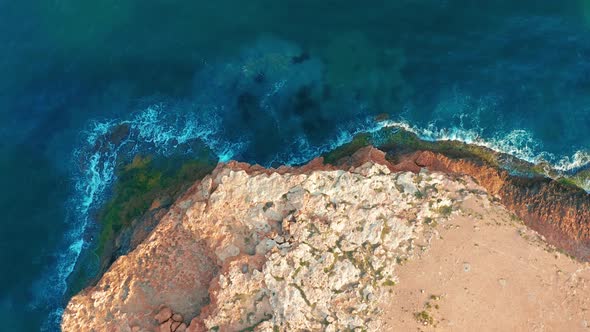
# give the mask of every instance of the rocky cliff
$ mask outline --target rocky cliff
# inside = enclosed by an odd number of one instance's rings
[[[479,160],[471,160],[462,158],[456,159],[450,158],[442,154],[429,151],[421,151],[402,156],[403,161],[398,167],[417,170],[421,167],[426,167],[431,170],[472,176],[491,194],[499,197],[503,205],[519,217],[524,220],[527,225],[544,236],[548,242],[582,260],[586,261],[590,260],[590,195],[580,189],[542,176],[526,177],[511,175],[508,171],[487,165]]]
[[[153,330],[161,324],[161,331],[203,330],[218,329],[229,331],[258,327],[262,329],[320,329],[337,330],[360,327],[378,328],[377,301],[383,289],[396,283],[395,267],[412,249],[412,240],[423,226],[449,214],[456,199],[447,193],[461,184],[441,174],[393,173],[380,150],[367,149],[360,152],[356,163],[345,170],[323,165],[319,159],[302,168],[270,170],[238,163],[221,164],[213,173],[194,185],[168,212],[147,239],[128,255],[120,257],[96,285],[83,291],[71,300],[63,317],[63,330],[128,331]]]
[[[421,248],[414,242],[432,227],[450,216],[460,202],[471,195],[486,195],[484,189],[553,243],[582,258],[588,258],[589,197],[584,192],[565,188],[554,181],[537,178],[520,178],[480,161],[467,158],[451,158],[440,153],[421,151],[399,154],[392,158],[372,147],[366,147],[332,165],[325,165],[320,158],[298,168],[267,169],[236,162],[220,165],[209,175],[196,183],[174,203],[147,238],[131,252],[117,259],[98,282],[72,298],[63,315],[63,331],[158,331],[321,330],[334,331],[350,329],[380,330],[382,322],[380,305],[387,290],[397,282],[396,268]]]

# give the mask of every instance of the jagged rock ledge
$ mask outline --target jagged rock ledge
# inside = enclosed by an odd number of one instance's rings
[[[547,242],[583,261],[590,261],[590,195],[581,189],[543,176],[534,176],[530,177],[511,175],[509,171],[492,166],[481,160],[468,158],[451,158],[439,153],[428,151],[420,151],[409,154],[398,156],[401,161],[399,167],[417,172],[422,166],[434,171],[467,175],[472,177],[492,195],[498,197],[503,205],[524,221],[526,225],[538,232],[546,238]]]
[[[547,242],[582,261],[590,261],[590,194],[578,185],[589,180],[585,170],[571,176],[564,175],[545,164],[531,164],[510,155],[494,151],[488,148],[455,141],[424,141],[411,132],[390,128],[386,128],[377,134],[377,140],[369,135],[359,135],[350,143],[326,155],[327,160],[336,164],[344,163],[354,151],[371,144],[379,144],[379,149],[386,152],[385,158],[392,166],[394,171],[406,171],[419,172],[421,168],[445,173],[471,176],[493,196],[499,199],[506,208],[523,220],[525,224],[545,237]]]
[[[442,174],[392,173],[393,166],[385,160],[385,154],[373,148],[364,148],[339,167],[324,165],[321,157],[300,168],[281,167],[275,170],[234,162],[219,165],[211,174],[191,187],[170,209],[146,240],[130,253],[117,259],[98,283],[73,297],[64,313],[62,327],[66,331],[92,330],[125,331],[183,331],[263,329],[301,329],[316,330],[323,327],[329,330],[366,327],[374,330],[379,328],[377,301],[381,288],[394,286],[396,279],[394,271],[397,262],[406,259],[413,249],[412,240],[425,226],[449,215],[458,197],[451,197],[448,190],[465,186]]]
[[[143,243],[127,255],[119,258],[96,285],[85,290],[71,300],[63,316],[62,328],[67,331],[90,330],[139,331],[143,330],[184,331],[258,329],[262,330],[317,329],[335,330],[366,327],[371,330],[379,329],[376,304],[381,289],[396,283],[395,266],[413,252],[412,240],[426,227],[441,218],[445,219],[470,185],[462,176],[470,176],[551,243],[584,260],[589,258],[589,196],[584,192],[543,177],[519,177],[472,156],[447,156],[438,152],[397,149],[390,145],[388,155],[372,147],[362,148],[351,156],[343,156],[333,165],[326,164],[319,158],[302,167],[270,169],[234,162],[218,166],[211,174],[191,187],[170,209]]]

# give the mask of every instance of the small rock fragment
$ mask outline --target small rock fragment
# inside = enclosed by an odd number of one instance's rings
[[[173,321],[171,320],[167,320],[159,326],[159,332],[168,332],[173,331],[172,329],[172,325]]]
[[[471,268],[471,265],[469,263],[465,262],[464,264],[463,262],[463,268],[464,272],[470,272]]]
[[[168,320],[169,320],[172,315],[172,311],[171,309],[167,307],[163,307],[154,318],[158,321],[159,324],[161,324]]]
[[[180,322],[175,321],[171,323],[170,327],[170,331],[171,331],[175,332],[177,329],[181,324]]]

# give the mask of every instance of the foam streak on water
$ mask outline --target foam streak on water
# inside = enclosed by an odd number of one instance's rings
[[[115,165],[123,150],[128,153],[151,152],[162,155],[166,155],[182,144],[195,140],[201,140],[217,155],[220,161],[228,161],[243,148],[244,143],[230,143],[217,136],[220,131],[218,118],[210,117],[183,116],[177,113],[167,113],[164,105],[155,105],[135,114],[130,120],[114,121],[93,121],[84,135],[84,145],[74,152],[73,163],[80,165],[75,173],[76,194],[69,203],[71,224],[69,232],[65,235],[64,246],[57,258],[57,265],[35,287],[41,296],[31,305],[35,307],[46,306],[58,307],[51,314],[43,329],[50,331],[58,329],[63,308],[58,304],[67,290],[67,280],[74,268],[81,253],[89,244],[83,240],[91,220],[90,214],[101,206],[115,179]],[[102,138],[118,125],[128,125],[132,134],[117,146]]]
[[[131,145],[130,153],[139,153],[146,150],[165,155],[184,143],[197,139],[205,143],[218,157],[221,161],[228,161],[237,154],[249,148],[247,142],[234,143],[226,141],[220,136],[222,123],[213,113],[197,118],[193,112],[182,116],[177,113],[167,113],[164,105],[154,105],[137,114],[130,120],[93,122],[85,135],[85,146],[75,152],[75,161],[81,164],[76,177],[76,197],[72,198],[73,215],[73,223],[65,241],[67,245],[58,258],[58,265],[51,276],[45,278],[45,287],[50,283],[54,286],[45,288],[45,297],[37,305],[58,301],[63,297],[67,289],[66,280],[72,272],[80,254],[88,245],[83,239],[90,221],[90,214],[103,203],[105,196],[115,179],[115,163],[125,145]],[[563,171],[571,171],[588,165],[590,158],[588,153],[580,151],[570,157],[559,158],[539,150],[540,146],[529,132],[522,130],[514,130],[496,138],[485,140],[478,131],[455,128],[438,128],[433,125],[421,128],[412,125],[406,121],[384,121],[378,122],[367,119],[361,123],[340,128],[332,139],[318,145],[313,145],[303,134],[296,138],[291,146],[285,147],[285,152],[277,152],[266,166],[278,164],[295,165],[302,164],[322,154],[352,141],[355,135],[366,133],[374,134],[385,128],[399,128],[416,134],[422,139],[431,141],[444,140],[455,140],[489,148],[495,151],[506,153],[533,163],[544,161],[552,162],[555,169]],[[130,136],[118,146],[108,143],[99,150],[95,147],[110,130],[121,124],[127,124],[135,134]],[[51,316],[52,321],[44,327],[49,330],[57,326],[63,309],[59,307]]]
[[[293,109],[294,96],[300,95],[311,86],[322,86],[324,69],[320,59],[310,59],[302,63],[292,62],[293,57],[302,55],[300,48],[284,42],[266,41],[257,44],[233,62],[208,66],[195,76],[195,94],[189,98],[193,104],[179,102],[175,105],[155,104],[126,118],[92,122],[82,136],[82,146],[75,151],[72,163],[77,167],[74,173],[76,194],[70,202],[70,228],[57,258],[57,263],[36,287],[36,293],[43,294],[33,305],[56,308],[44,330],[57,330],[63,306],[62,300],[67,289],[67,278],[72,272],[82,251],[90,245],[83,240],[93,222],[90,215],[100,208],[115,180],[116,163],[121,157],[128,158],[136,154],[147,153],[164,156],[174,153],[191,154],[191,142],[198,141],[204,143],[223,162],[238,157],[247,162],[273,166],[279,164],[298,165],[352,141],[355,135],[367,132],[376,138],[382,128],[397,128],[413,132],[425,141],[456,140],[489,148],[495,151],[506,153],[532,163],[549,162],[556,170],[570,173],[590,165],[590,152],[579,151],[571,156],[557,156],[543,151],[543,147],[530,132],[520,129],[496,133],[494,137],[485,136],[483,129],[479,128],[479,114],[487,112],[486,107],[496,105],[493,98],[476,103],[475,112],[470,98],[451,97],[449,102],[440,104],[434,112],[442,118],[458,117],[459,128],[443,123],[418,126],[402,119],[376,122],[362,99],[348,98],[351,93],[332,91],[337,103],[325,108]],[[120,125],[128,126],[130,134],[121,142],[114,143],[104,138]],[[241,98],[245,101],[241,108],[235,102]],[[267,140],[275,142],[265,146]],[[308,125],[320,123],[318,127]]]
[[[571,173],[590,166],[590,152],[584,151],[577,151],[571,156],[558,156],[541,150],[541,145],[530,132],[521,129],[515,130],[505,133],[497,133],[495,137],[488,139],[483,138],[479,131],[475,130],[468,130],[460,128],[438,128],[432,124],[425,128],[421,128],[413,125],[406,121],[393,121],[387,120],[379,123],[378,128],[399,128],[414,133],[423,140],[434,141],[458,141],[488,148],[494,151],[508,154],[531,163],[535,163],[548,162],[554,170],[566,173]],[[590,183],[586,189],[587,191],[590,187]]]

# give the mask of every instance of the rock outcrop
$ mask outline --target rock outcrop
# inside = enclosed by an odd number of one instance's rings
[[[562,184],[557,181],[544,177],[523,177],[512,175],[508,172],[485,164],[478,160],[460,159],[450,158],[442,154],[429,151],[419,151],[404,156],[402,161],[397,167],[416,171],[422,167],[435,171],[468,175],[474,178],[491,194],[499,197],[502,204],[524,221],[528,226],[542,234],[549,243],[584,261],[590,260],[590,195],[578,188]]]
[[[589,197],[581,192],[564,190],[553,181],[541,179],[522,179],[475,160],[451,158],[439,153],[419,151],[397,156],[395,163],[390,162],[385,153],[367,146],[339,162],[337,166],[327,165],[319,158],[302,167],[269,169],[236,162],[221,164],[209,175],[195,184],[172,205],[149,236],[133,251],[117,259],[96,285],[86,289],[71,299],[63,315],[62,327],[64,331],[222,331],[259,330],[263,331],[320,330],[332,331],[362,329],[377,331],[381,325],[379,302],[386,290],[397,282],[396,267],[419,250],[414,240],[453,213],[455,205],[469,195],[489,193],[555,244],[583,258],[588,258]]]
[[[71,300],[63,316],[62,328],[66,331],[170,331],[239,330],[257,328],[263,330],[339,330],[360,328],[379,329],[378,301],[384,289],[396,283],[395,267],[415,251],[413,240],[424,228],[449,215],[460,196],[455,194],[466,185],[440,173],[392,172],[381,151],[365,148],[345,170],[324,165],[318,159],[301,168],[270,170],[235,162],[219,166],[212,174],[196,184],[174,204],[146,240],[133,251],[117,260],[96,285],[85,290]]]

